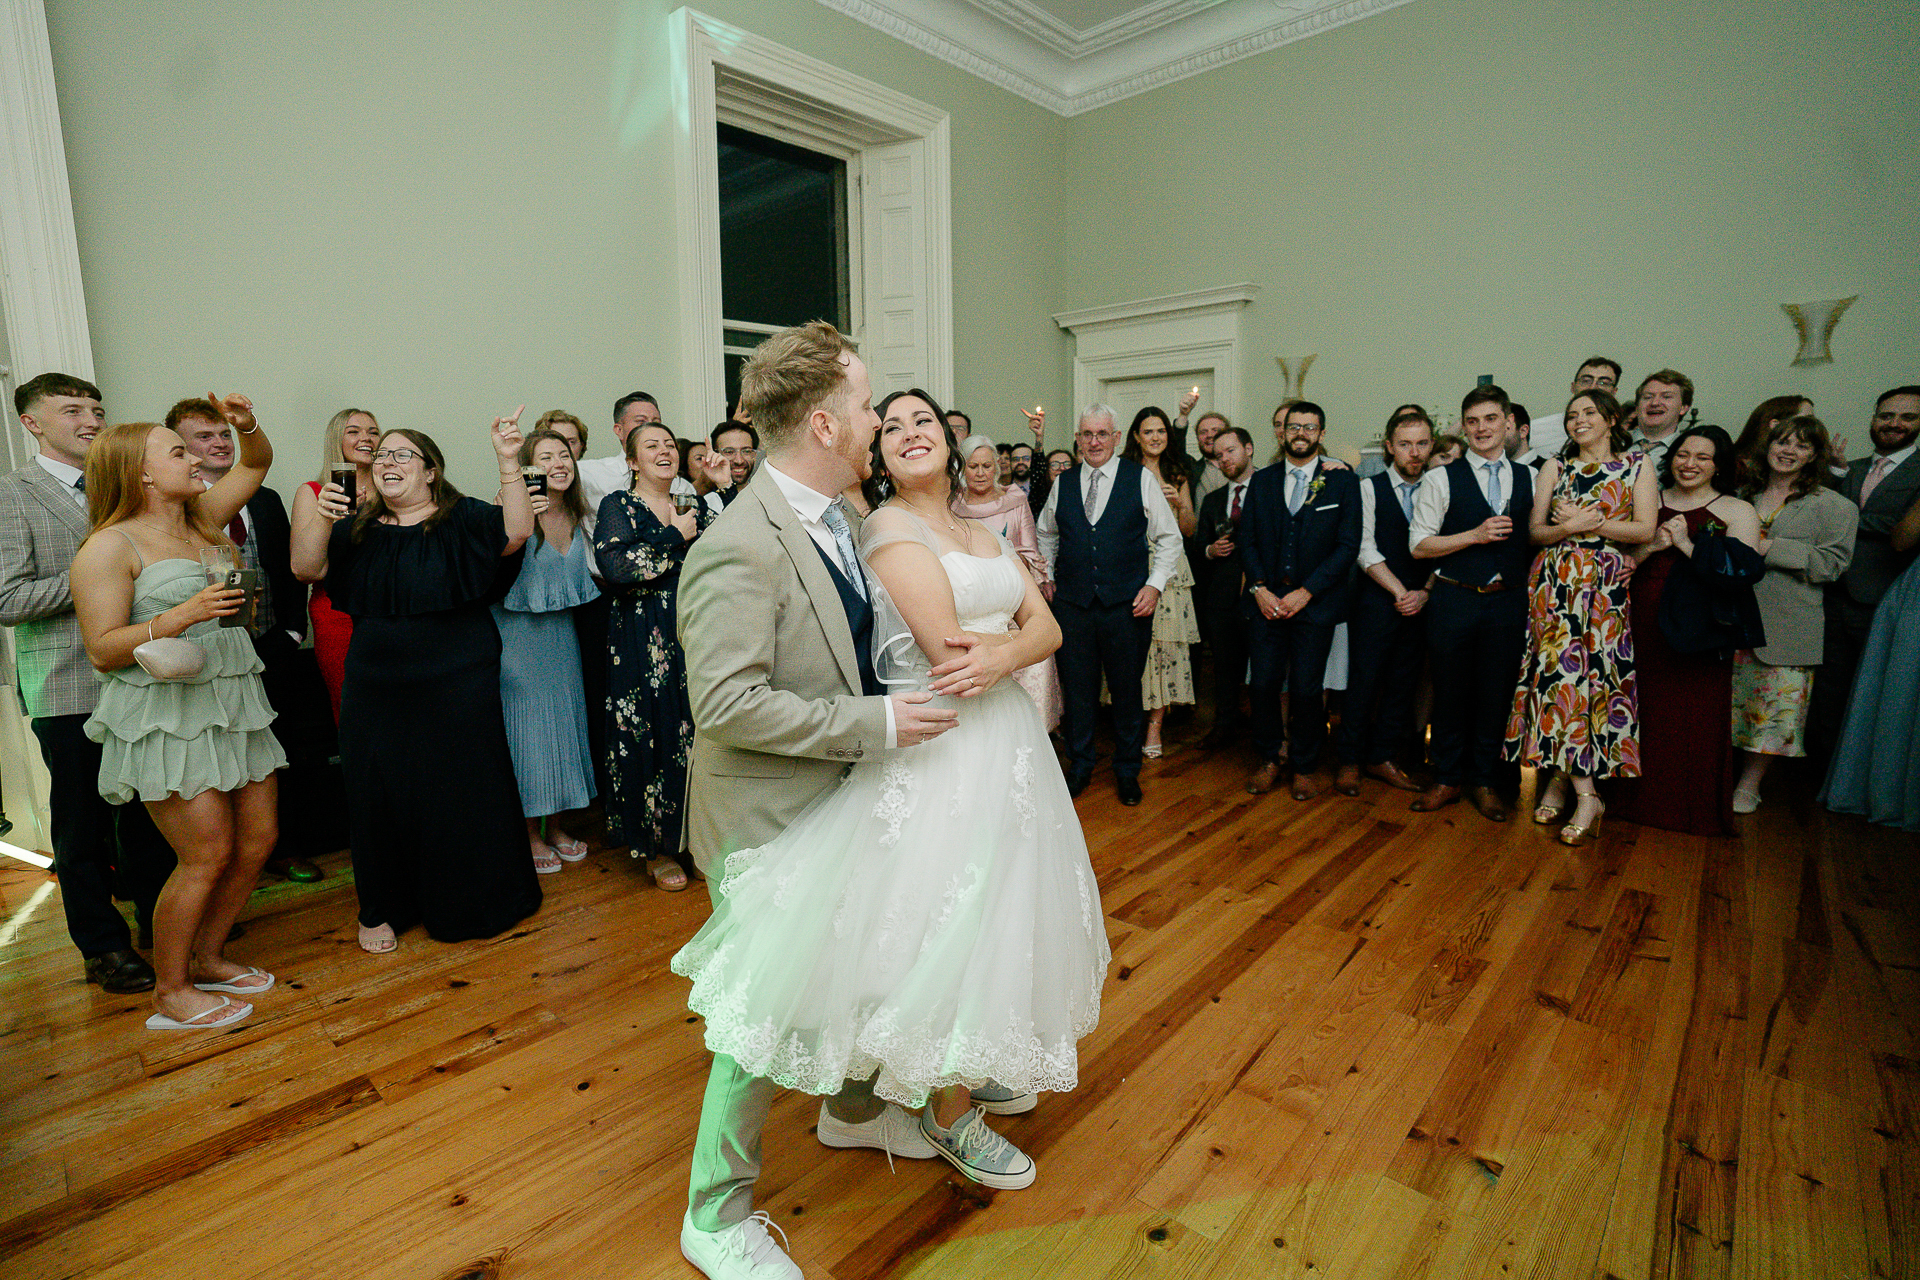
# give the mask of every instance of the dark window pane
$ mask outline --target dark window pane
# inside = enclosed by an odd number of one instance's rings
[[[727,319],[785,326],[823,318],[847,330],[846,171],[843,161],[723,125],[717,127],[719,176],[723,310]]]

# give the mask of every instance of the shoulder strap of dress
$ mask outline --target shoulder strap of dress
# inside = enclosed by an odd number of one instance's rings
[[[141,573],[148,566],[138,545],[121,526],[115,525],[112,530],[120,535],[134,551],[139,562]]]

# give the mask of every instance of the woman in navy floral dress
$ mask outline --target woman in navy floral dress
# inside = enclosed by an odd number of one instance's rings
[[[608,767],[613,790],[605,805],[610,839],[627,845],[634,857],[643,858],[659,887],[675,892],[687,886],[689,865],[682,850],[683,806],[693,734],[683,655],[676,633],[676,600],[681,568],[690,543],[716,517],[699,501],[689,511],[677,511],[670,487],[679,467],[678,443],[666,428],[650,423],[631,432],[625,444],[634,479],[628,491],[610,494],[601,502],[594,537],[595,558],[611,599],[608,635]]]

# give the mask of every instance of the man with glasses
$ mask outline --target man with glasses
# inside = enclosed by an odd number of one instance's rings
[[[1306,802],[1321,793],[1327,784],[1320,765],[1328,737],[1324,676],[1336,626],[1344,618],[1350,572],[1359,549],[1361,505],[1358,483],[1351,470],[1325,467],[1320,456],[1325,411],[1314,402],[1296,401],[1282,415],[1282,464],[1256,472],[1248,488],[1236,540],[1248,586],[1252,724],[1255,745],[1262,758],[1246,787],[1252,795],[1270,791],[1289,762],[1283,758],[1283,746],[1290,737],[1293,799]],[[1283,684],[1290,689],[1290,710],[1283,726],[1279,695]]]
[[[1097,402],[1081,412],[1076,435],[1081,460],[1058,477],[1038,518],[1038,542],[1053,582],[1049,596],[1063,633],[1058,662],[1064,700],[1063,731],[1069,755],[1067,783],[1075,798],[1089,786],[1095,763],[1094,726],[1103,675],[1111,697],[1115,740],[1113,770],[1121,803],[1137,806],[1145,724],[1141,684],[1151,633],[1152,616],[1164,586],[1176,568],[1182,544],[1178,524],[1157,480],[1141,464],[1116,456],[1119,435],[1113,409]]]
[[[617,399],[613,409],[613,429],[620,451],[613,457],[576,462],[576,472],[588,513],[582,527],[591,536],[601,501],[610,493],[624,491],[631,486],[631,472],[624,453],[627,436],[637,427],[663,420],[657,401],[648,393],[635,391]]]
[[[707,497],[711,505],[717,497],[720,509],[735,500],[751,477],[758,456],[759,436],[752,426],[734,420],[715,427],[709,442],[710,452],[726,458],[729,470],[729,484]]]
[[[1526,450],[1518,460],[1536,467],[1547,457],[1557,456],[1567,439],[1564,424],[1564,412],[1532,419],[1530,437]],[[1621,371],[1621,365],[1607,356],[1589,356],[1579,367],[1569,389],[1569,398],[1589,390],[1602,390],[1611,395],[1617,395]]]

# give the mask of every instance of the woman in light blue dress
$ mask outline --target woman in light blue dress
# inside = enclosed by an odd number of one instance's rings
[[[1874,823],[1920,831],[1920,560],[1916,560],[1889,588],[1877,606],[1851,694],[1841,736],[1820,800],[1835,812],[1860,814]],[[1894,549],[1908,553],[1920,544],[1920,501],[1916,501],[1889,533]]]
[[[226,939],[277,840],[276,772],[287,760],[269,727],[274,717],[260,681],[261,664],[244,627],[232,624],[246,598],[241,590],[209,586],[201,552],[234,553],[222,530],[260,487],[273,454],[244,396],[210,402],[237,431],[237,461],[224,477],[207,488],[178,433],[154,423],[130,423],[103,430],[86,450],[86,492],[94,530],[72,563],[71,588],[87,655],[101,678],[100,699],[84,730],[102,749],[98,789],[113,804],[140,799],[178,858],[154,909],[154,1009],[145,1025],[154,1030],[210,1029],[236,1022],[252,1012],[251,1000],[275,987],[274,975],[225,957]]]
[[[571,610],[600,596],[592,577],[592,551],[580,525],[586,513],[569,441],[551,430],[532,433],[521,448],[521,465],[538,467],[546,474],[546,494],[532,496],[537,525],[515,585],[492,610],[501,636],[501,689],[508,738],[535,870],[545,875],[586,857],[589,848],[549,820],[542,836],[542,820],[585,807],[596,795],[581,663]]]

